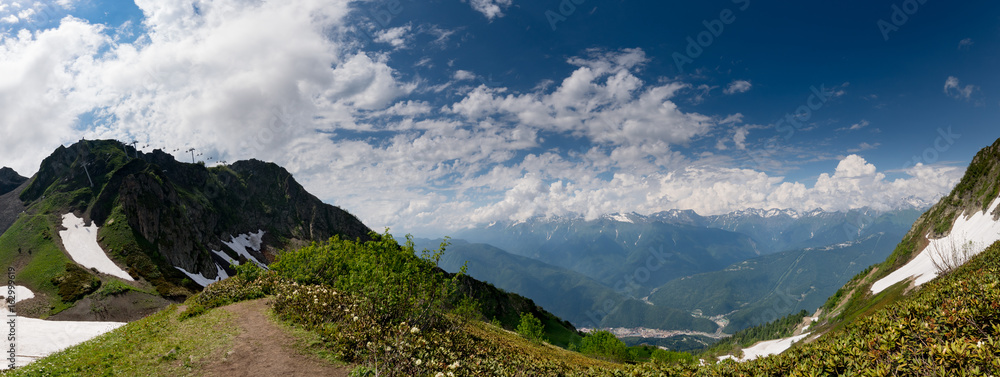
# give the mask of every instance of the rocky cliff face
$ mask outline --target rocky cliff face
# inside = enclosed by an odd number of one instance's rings
[[[7,167],[4,167],[0,169],[0,195],[7,194],[15,189],[25,182],[28,179],[20,175],[12,169]]]
[[[19,190],[28,179],[21,176],[11,169],[5,167],[0,170],[0,235],[4,232],[16,221],[17,217],[24,209],[24,205],[18,198]]]
[[[325,240],[335,235],[352,239],[367,239],[370,230],[354,216],[339,208],[324,203],[309,193],[284,169],[274,164],[254,160],[237,162],[231,165],[208,168],[201,164],[180,163],[170,155],[158,150],[148,154],[139,152],[116,141],[82,141],[69,147],[61,147],[42,163],[39,171],[21,195],[25,202],[55,201],[62,210],[79,212],[102,227],[117,220],[125,220],[140,246],[167,270],[177,267],[213,280],[218,274],[218,266],[229,266],[227,262],[210,251],[219,250],[238,260],[238,254],[224,244],[234,236],[264,231],[261,251],[247,250],[258,260],[266,263],[273,259],[277,250],[307,242]]]

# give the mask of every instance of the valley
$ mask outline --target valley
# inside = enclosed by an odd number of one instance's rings
[[[74,188],[72,179],[51,180],[47,169],[16,189],[25,210],[0,238],[0,256],[14,264],[17,305],[38,318],[19,318],[19,330],[54,334],[39,344],[19,342],[15,373],[52,368],[45,360],[79,352],[82,341],[116,342],[152,318],[170,326],[203,318],[219,321],[216,310],[248,317],[244,302],[265,303],[284,324],[305,329],[298,336],[339,340],[314,342],[309,351],[329,357],[330,347],[341,350],[332,358],[368,369],[374,354],[392,359],[395,370],[425,370],[424,357],[446,357],[445,370],[498,373],[513,364],[543,374],[569,372],[584,365],[608,372],[631,365],[635,372],[683,373],[686,364],[658,364],[654,358],[690,358],[690,351],[723,371],[758,367],[821,346],[871,316],[888,315],[877,309],[911,304],[944,288],[916,289],[922,285],[976,273],[1000,253],[983,245],[996,237],[997,198],[989,199],[1000,182],[1000,165],[989,160],[987,177],[967,175],[953,193],[922,214],[911,208],[885,212],[865,209],[849,212],[744,211],[715,217],[701,217],[694,213],[613,215],[593,220],[566,218],[491,225],[461,232],[464,238],[501,243],[516,253],[487,243],[458,239],[406,239],[400,244],[388,233],[349,238],[338,225],[322,231],[312,226],[275,227],[290,218],[271,209],[239,206],[250,213],[225,220],[226,204],[249,188],[223,184],[220,192],[209,196],[182,188],[189,177],[160,175],[147,194],[131,194],[136,172],[155,172],[155,153],[128,162],[120,161],[95,170],[100,194]],[[173,256],[169,235],[187,237],[172,224],[143,214],[177,211],[172,206],[218,206],[213,218],[224,221],[252,220],[227,226],[244,232],[225,233],[190,257]],[[46,162],[67,174],[53,159],[72,158],[71,167],[104,151],[109,163],[122,145],[112,141],[89,141],[58,152]],[[208,354],[160,344],[190,356],[181,368],[234,370],[234,363],[206,363]],[[450,344],[448,354],[427,354],[392,334],[397,325],[421,342]],[[201,174],[211,170],[166,159],[158,161]],[[980,153],[973,165],[1000,151],[1000,142]],[[287,237],[315,233],[334,235],[326,241]],[[241,353],[238,342],[214,344],[207,349],[234,347],[230,355]],[[163,355],[164,365],[143,367],[169,371],[179,366]],[[360,338],[379,342],[375,350],[356,347]],[[56,260],[61,269],[37,269],[40,261]],[[970,245],[963,250],[942,254],[942,245]],[[41,195],[37,185],[46,178],[54,183]],[[222,332],[235,335],[248,330],[230,325]],[[939,236],[922,244],[913,240],[923,234]],[[513,352],[531,355],[528,359],[506,359]],[[614,339],[603,348],[595,349],[597,339]],[[270,193],[249,202],[270,203]],[[93,321],[111,316],[127,322]],[[145,195],[166,200],[155,206]],[[606,361],[584,361],[580,353]],[[470,358],[496,364],[467,364]],[[255,187],[255,192],[273,192],[271,187]],[[928,264],[931,257],[954,259]],[[196,223],[190,212],[180,221]],[[343,330],[328,333],[331,322]],[[789,250],[761,249],[760,244]],[[293,180],[284,189],[297,189]],[[330,371],[346,372],[340,365]]]

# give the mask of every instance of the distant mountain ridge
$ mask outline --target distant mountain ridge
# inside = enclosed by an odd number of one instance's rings
[[[762,323],[802,309],[813,310],[854,274],[884,258],[921,213],[913,208],[886,212],[865,208],[842,212],[746,209],[723,215],[701,216],[690,210],[672,210],[649,215],[615,213],[588,220],[582,216],[538,217],[516,222],[500,222],[456,233],[455,239],[469,242],[451,247],[459,259],[451,269],[468,260],[471,275],[533,299],[581,327],[641,327],[675,330],[691,324],[691,319],[722,316],[728,321],[727,332]],[[711,333],[713,325],[698,324],[699,331]],[[685,287],[695,293],[678,292],[677,287]],[[583,292],[594,297],[575,297]]]

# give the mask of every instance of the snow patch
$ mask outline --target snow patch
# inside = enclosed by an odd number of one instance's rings
[[[915,278],[914,284],[919,286],[937,277],[939,273],[934,264],[934,259],[941,260],[939,256],[935,255],[938,250],[949,252],[955,247],[964,247],[971,244],[973,248],[970,253],[970,257],[978,254],[1000,239],[1000,222],[994,220],[992,214],[1000,203],[1000,198],[995,198],[987,211],[974,213],[970,216],[960,215],[956,220],[949,235],[943,238],[931,240],[929,244],[914,258],[908,263],[872,285],[871,292],[876,294],[895,284],[910,278]]]
[[[125,323],[117,322],[58,321],[51,321],[17,316],[10,312],[6,305],[1,305],[0,310],[0,316],[15,321],[14,328],[16,337],[14,341],[15,351],[15,367],[22,367],[36,360],[67,348],[81,343],[125,325]],[[19,301],[33,297],[33,292],[22,286],[16,286],[15,300]],[[11,348],[11,342],[8,337],[4,337],[4,349],[7,353]],[[8,369],[9,362],[0,363],[0,369]]]
[[[631,219],[624,214],[619,213],[615,214],[608,215],[608,218],[614,221],[629,223],[634,223]]]
[[[84,220],[71,213],[66,213],[63,217],[62,226],[68,230],[58,232],[65,248],[75,262],[87,268],[93,268],[101,272],[129,281],[135,281],[130,275],[115,264],[97,242],[98,227],[94,223],[90,226],[85,226]]]
[[[731,355],[721,356],[718,360],[730,359],[742,362],[753,360],[758,358],[782,353],[789,348],[795,343],[807,337],[811,333],[804,333],[804,334],[787,338],[760,342],[748,348],[743,349],[744,358],[739,359]]]
[[[214,265],[217,267],[217,279],[207,279],[202,273],[194,274],[180,267],[174,267],[186,275],[196,283],[204,287],[212,283],[224,280],[229,278],[228,274],[225,271],[222,267],[217,264]]]
[[[20,285],[16,285],[14,295],[14,303],[33,298],[35,297],[34,293],[28,288]],[[8,297],[4,296],[4,300]]]
[[[240,235],[231,237],[231,241],[228,242],[222,241],[239,255],[246,258],[266,270],[267,266],[254,257],[248,250],[252,250],[257,252],[261,252],[262,241],[265,231],[259,229],[258,232]]]
[[[216,250],[212,250],[212,252],[227,262],[231,265],[240,265],[239,261],[236,260],[232,258],[227,254],[221,251]]]

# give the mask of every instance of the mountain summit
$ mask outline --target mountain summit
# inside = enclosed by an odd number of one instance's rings
[[[39,169],[19,194],[20,205],[26,211],[17,217],[0,244],[0,259],[22,267],[17,272],[20,280],[38,295],[38,315],[55,314],[71,306],[95,286],[108,282],[107,271],[99,269],[78,269],[66,256],[87,268],[86,257],[75,254],[76,231],[91,238],[89,250],[107,255],[125,280],[130,277],[156,291],[159,296],[181,298],[211,282],[232,275],[230,265],[250,262],[265,265],[274,260],[277,250],[325,240],[337,234],[345,239],[368,239],[371,230],[350,213],[321,201],[309,193],[284,169],[275,164],[252,160],[211,167],[180,162],[161,150],[143,153],[118,141],[106,140],[86,140],[56,150],[42,162]]]
[[[8,167],[0,168],[0,196],[14,190],[26,181],[28,179],[20,175],[15,171]]]

